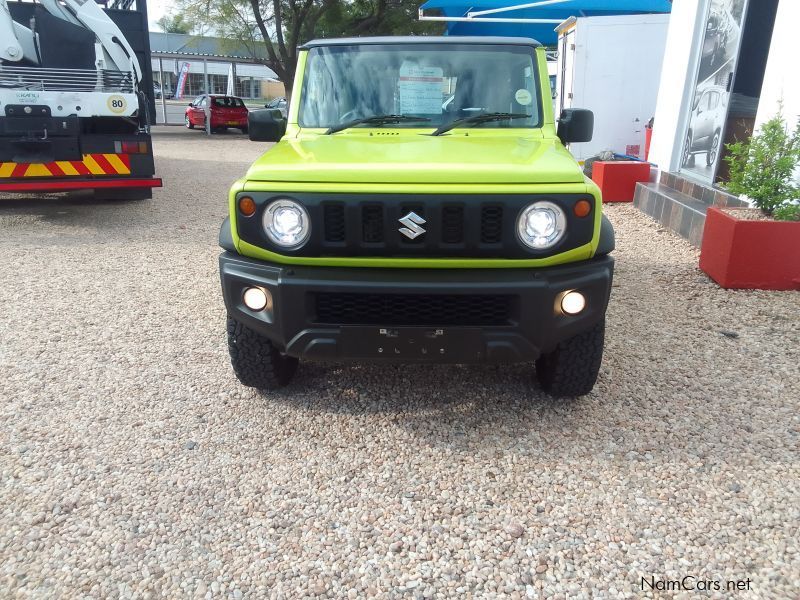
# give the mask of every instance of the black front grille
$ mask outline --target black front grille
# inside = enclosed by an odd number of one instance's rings
[[[496,205],[483,205],[481,212],[481,242],[489,244],[499,243],[502,241],[503,229],[503,210],[502,206]]]
[[[429,294],[369,294],[347,293],[318,293],[314,295],[315,322],[323,324],[353,325],[420,326],[499,326],[510,324],[512,313],[512,295],[451,295]]]
[[[345,241],[346,230],[345,225],[345,216],[344,205],[340,204],[326,204],[323,211],[324,217],[324,223],[325,241],[335,243]]]
[[[593,234],[594,214],[576,219],[573,209],[576,202],[588,198],[586,194],[537,195],[527,194],[399,194],[296,193],[246,192],[259,204],[259,213],[253,218],[237,216],[237,229],[241,240],[284,255],[314,257],[395,258],[496,258],[515,259],[536,258],[564,252],[589,243]],[[567,234],[555,247],[547,250],[532,250],[520,242],[516,233],[518,218],[523,209],[538,198],[559,204],[567,216]],[[312,227],[309,241],[300,248],[287,250],[270,243],[264,232],[261,215],[273,199],[290,197],[306,207]],[[413,211],[420,219],[407,219]]]
[[[445,205],[442,210],[442,242],[449,244],[459,244],[463,242],[464,238],[464,211],[462,206],[451,206]]]
[[[361,213],[362,235],[363,241],[367,243],[381,243],[384,239],[384,226],[383,207],[380,205],[365,205],[362,209]]]

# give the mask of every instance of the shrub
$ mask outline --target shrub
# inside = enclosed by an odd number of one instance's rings
[[[800,195],[800,189],[795,178],[795,173],[800,165],[800,120],[791,131],[780,112],[768,121],[746,142],[739,141],[726,145],[729,154],[724,158],[729,165],[729,181],[726,187],[733,194],[747,196],[762,211],[776,220],[800,220],[800,206],[796,203]]]

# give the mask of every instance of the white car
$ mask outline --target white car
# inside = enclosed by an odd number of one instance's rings
[[[287,117],[288,105],[285,97],[278,97],[265,104],[265,108],[270,109],[276,109],[280,110],[282,116],[285,118]]]
[[[722,129],[727,112],[728,98],[729,94],[723,86],[709,86],[698,92],[693,105],[690,120],[690,125],[684,145],[682,162],[683,166],[693,166],[695,155],[706,153],[706,166],[712,166],[716,161],[720,147]]]

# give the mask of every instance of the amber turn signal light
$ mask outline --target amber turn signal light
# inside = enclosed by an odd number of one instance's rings
[[[579,218],[586,217],[590,213],[592,208],[591,204],[588,200],[582,199],[576,202],[574,206],[574,214]]]
[[[256,211],[256,205],[254,200],[250,197],[245,196],[239,199],[239,209],[242,214],[247,217],[252,216]]]

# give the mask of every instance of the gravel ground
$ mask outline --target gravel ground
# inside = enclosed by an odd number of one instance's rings
[[[723,583],[710,597],[800,598],[800,433],[799,334],[800,294],[721,291],[697,269],[697,252],[628,205],[607,209],[618,231],[618,268],[608,319],[606,355],[596,392],[573,402],[552,402],[533,385],[530,367],[305,366],[288,392],[264,395],[237,385],[228,362],[216,262],[218,226],[226,211],[225,190],[261,149],[235,133],[206,140],[201,134],[173,129],[156,135],[157,166],[166,183],[152,202],[112,203],[51,199],[0,202],[0,596],[52,598],[303,597],[673,597],[672,592],[642,591],[642,577],[662,582],[688,575]],[[749,579],[749,592],[725,593],[726,581]]]

